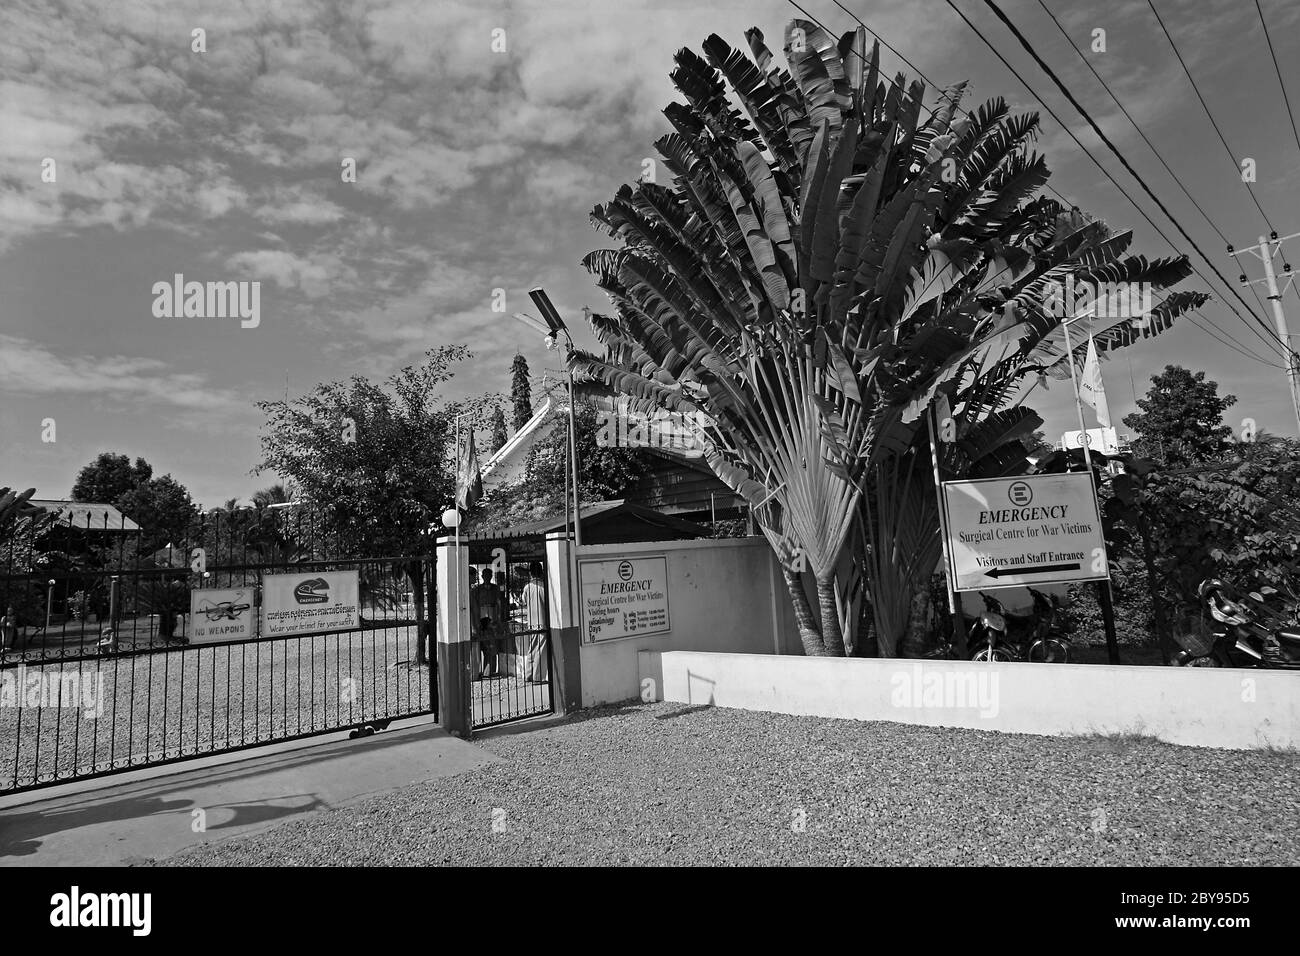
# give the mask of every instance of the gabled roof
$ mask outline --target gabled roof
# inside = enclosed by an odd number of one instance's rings
[[[58,523],[89,531],[130,532],[140,531],[141,527],[111,504],[51,499],[33,499],[28,502],[32,505],[41,507],[53,512],[60,512]]]
[[[561,420],[554,412],[567,411],[567,405],[557,405],[548,397],[533,415],[481,468],[481,472],[485,494],[520,477],[521,471],[527,460],[528,453],[538,441],[546,437]]]

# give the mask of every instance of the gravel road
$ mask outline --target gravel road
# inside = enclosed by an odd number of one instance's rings
[[[1294,865],[1300,862],[1300,755],[1290,752],[1239,752],[1177,747],[1139,738],[1058,738],[809,718],[663,703],[631,704],[588,711],[559,724],[485,739],[477,744],[505,759],[478,770],[394,791],[339,810],[324,811],[248,837],[203,846],[165,861],[168,865],[750,865],[777,864],[938,865]]]

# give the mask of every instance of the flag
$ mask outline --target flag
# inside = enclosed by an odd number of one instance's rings
[[[483,494],[482,478],[472,430],[469,431],[468,446],[463,466],[460,459],[460,449],[458,444],[457,453],[457,483],[456,494],[458,508],[469,511]]]
[[[1111,427],[1111,421],[1100,368],[1098,356],[1092,336],[1089,336],[1089,345],[1086,359],[1079,385],[1079,396],[1082,401],[1094,408],[1099,424],[1104,427]]]

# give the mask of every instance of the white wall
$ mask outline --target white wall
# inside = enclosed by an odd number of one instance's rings
[[[641,654],[640,671],[661,700],[790,714],[1048,735],[1139,733],[1177,744],[1237,749],[1300,747],[1300,672],[1228,669],[893,660],[678,652]]]
[[[640,556],[664,555],[667,561],[670,631],[663,634],[584,643],[580,647],[582,701],[584,707],[639,697],[638,652],[642,650],[672,651],[690,650],[769,654],[801,654],[792,610],[775,556],[765,537],[583,546],[579,559],[635,559]]]

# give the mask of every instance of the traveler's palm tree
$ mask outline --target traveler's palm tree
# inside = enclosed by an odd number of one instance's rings
[[[789,73],[777,68],[759,30],[746,33],[755,62],[714,35],[703,43],[706,59],[682,49],[671,77],[686,101],[664,110],[675,131],[656,142],[674,185],[640,181],[593,211],[593,222],[621,241],[620,249],[594,251],[583,262],[613,303],[615,315],[588,315],[605,354],[573,352],[569,361],[583,379],[632,397],[636,408],[703,413],[708,419],[706,457],[716,474],[746,500],[782,560],[807,654],[844,654],[865,588],[872,605],[880,654],[897,654],[913,591],[935,571],[941,549],[927,425],[931,406],[946,409],[939,427],[945,477],[1006,475],[1026,468],[1024,439],[1043,424],[1034,411],[1009,403],[1030,374],[1068,375],[1059,311],[1049,302],[1054,283],[1145,283],[1164,289],[1191,274],[1185,257],[1153,260],[1124,254],[1132,239],[1038,194],[1050,176],[1043,158],[1028,149],[1039,125],[1035,114],[1013,116],[1000,98],[962,116],[957,107],[965,84],[945,90],[922,120],[923,84],[880,81],[877,47],[867,51],[863,30],[836,40],[812,23],[794,20],[785,31]],[[1185,291],[1167,296],[1150,314],[1093,322],[1099,353],[1160,332],[1206,296]],[[804,567],[816,578],[817,616],[800,579]],[[724,76],[749,119],[726,99]]]

